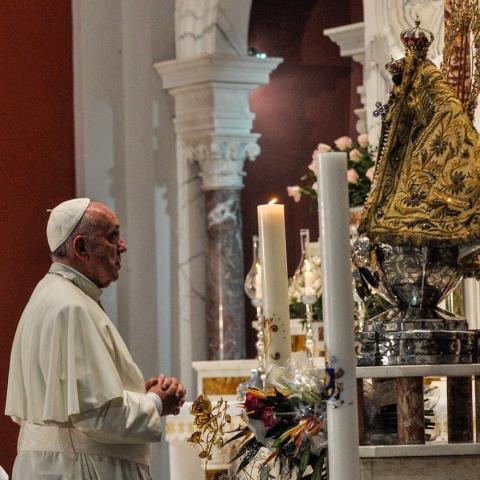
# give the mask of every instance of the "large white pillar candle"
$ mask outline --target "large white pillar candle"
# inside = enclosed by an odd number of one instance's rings
[[[343,375],[336,381],[342,384],[340,399],[343,403],[339,406],[328,404],[327,412],[328,430],[328,464],[330,480],[358,480],[360,476],[358,437],[358,423],[354,345],[353,298],[352,289],[351,252],[349,233],[348,189],[347,176],[347,158],[346,153],[322,153],[318,157],[319,213],[323,292],[323,314],[325,333],[325,343],[330,366],[337,372],[343,369]]]
[[[269,204],[257,206],[260,243],[260,254],[262,269],[262,288],[264,315],[269,325],[269,330],[268,334],[270,339],[266,358],[267,366],[284,366],[290,357],[291,353],[291,343],[288,292],[288,280],[284,212],[284,206],[277,204]]]

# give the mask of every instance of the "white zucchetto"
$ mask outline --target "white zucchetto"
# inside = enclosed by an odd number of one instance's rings
[[[90,198],[75,198],[61,203],[51,210],[49,219],[47,225],[47,239],[51,252],[53,252],[65,242],[78,224],[86,210],[90,202]]]

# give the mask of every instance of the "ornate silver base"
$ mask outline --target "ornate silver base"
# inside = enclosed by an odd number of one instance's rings
[[[356,349],[358,365],[363,366],[388,365],[454,364],[463,364],[477,362],[477,350],[478,336],[476,331],[418,330],[386,332],[361,332],[356,335]]]
[[[468,323],[466,319],[457,316],[452,313],[439,308],[428,309],[410,308],[401,311],[398,307],[394,307],[365,322],[363,330],[369,332],[389,332],[419,330],[468,330]]]

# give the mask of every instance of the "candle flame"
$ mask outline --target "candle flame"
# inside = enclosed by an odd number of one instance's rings
[[[268,203],[269,205],[274,204],[278,203],[277,202],[277,198],[275,198],[271,199]]]

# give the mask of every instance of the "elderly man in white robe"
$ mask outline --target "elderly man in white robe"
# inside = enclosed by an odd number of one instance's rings
[[[175,378],[161,376],[144,381],[139,369],[132,359],[122,339],[100,304],[101,289],[118,279],[122,255],[128,248],[120,234],[118,218],[103,204],[85,199],[74,199],[62,203],[51,211],[47,227],[47,237],[52,254],[53,265],[36,287],[21,317],[12,348],[5,413],[21,426],[13,475],[14,480],[100,479],[104,480],[123,479],[127,480],[150,479],[150,444],[161,440],[161,415],[177,414],[184,402],[185,389]]]

